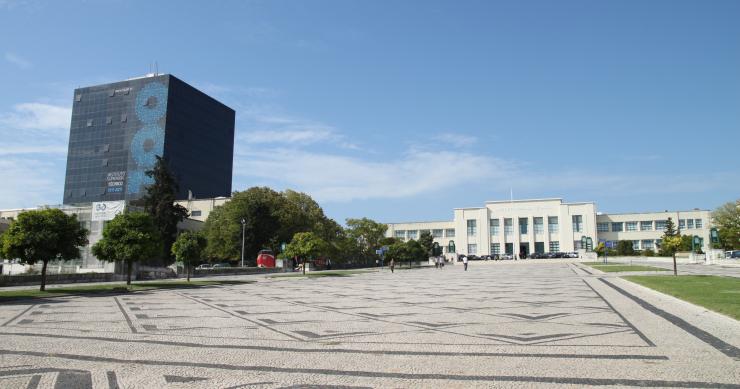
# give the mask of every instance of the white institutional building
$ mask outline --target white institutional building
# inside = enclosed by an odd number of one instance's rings
[[[505,254],[521,254],[575,251],[581,249],[581,238],[591,238],[594,247],[600,242],[631,241],[636,250],[657,250],[668,218],[672,219],[681,233],[687,235],[696,235],[704,239],[702,250],[707,251],[710,240],[710,211],[702,210],[638,213],[604,214],[597,212],[594,202],[567,203],[558,198],[546,199],[499,201],[486,202],[483,207],[454,209],[453,221],[389,223],[386,236],[403,240],[418,239],[422,232],[429,231],[446,254],[486,255]],[[90,247],[101,238],[104,224],[124,208],[123,202],[101,202],[83,206],[55,206],[70,214],[76,214],[81,224],[90,231],[89,244],[82,249],[82,258],[74,264],[78,272],[94,272],[113,271],[114,264],[100,262],[92,255]],[[231,198],[219,197],[207,199],[179,200],[175,202],[188,209],[190,217],[177,226],[182,229],[198,230],[215,208],[228,202]],[[35,208],[0,210],[0,229],[5,227],[22,212]],[[451,241],[455,246],[454,253],[447,250]]]
[[[680,232],[687,235],[696,235],[704,239],[704,251],[708,250],[710,229],[710,211],[702,210],[637,213],[605,214],[597,212],[595,202],[567,203],[558,198],[485,202],[483,207],[455,208],[453,221],[389,223],[386,236],[403,240],[416,239],[425,231],[429,231],[446,254],[455,254],[448,252],[449,242],[454,243],[456,253],[470,255],[521,254],[575,251],[581,249],[582,238],[591,238],[594,247],[600,242],[631,241],[636,250],[657,250],[668,218],[671,218]]]

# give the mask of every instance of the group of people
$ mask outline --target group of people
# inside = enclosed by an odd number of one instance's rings
[[[442,269],[444,266],[445,262],[444,257],[440,256],[435,258],[435,268]]]

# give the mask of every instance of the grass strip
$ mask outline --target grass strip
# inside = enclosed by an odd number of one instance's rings
[[[704,275],[681,275],[677,277],[669,276],[625,276],[624,279],[689,302],[733,318],[740,321],[740,278]]]
[[[650,266],[640,265],[625,265],[621,264],[611,265],[588,265],[595,269],[599,270],[603,272],[626,272],[649,271],[669,271],[669,269],[662,268]]]
[[[134,292],[167,289],[182,289],[229,285],[248,283],[253,281],[157,281],[153,282],[136,282],[131,284],[130,288],[127,288],[125,283],[113,283],[83,286],[61,287],[48,287],[44,292],[37,289],[24,289],[18,290],[0,291],[0,302],[20,299],[35,298],[46,298],[75,295],[84,296],[108,294],[122,294]]]

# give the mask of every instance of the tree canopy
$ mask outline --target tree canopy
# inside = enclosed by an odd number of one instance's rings
[[[740,199],[733,202],[729,202],[722,205],[712,212],[712,216],[714,220],[714,224],[717,228],[721,247],[726,250],[735,250],[740,249]]]
[[[155,225],[162,239],[162,252],[148,263],[152,265],[166,266],[171,264],[174,258],[171,249],[176,237],[178,223],[188,216],[187,209],[175,202],[178,191],[178,185],[165,160],[161,156],[156,156],[156,162],[152,170],[146,171],[146,175],[154,179],[154,183],[148,186],[146,195],[139,202],[152,217]]]
[[[406,242],[397,241],[390,246],[386,256],[389,260],[392,259],[399,263],[407,262],[410,266],[411,262],[419,262],[427,259],[428,255],[424,250],[424,249],[418,241],[414,240],[410,240]]]
[[[68,215],[58,209],[42,209],[23,212],[19,214],[17,220],[13,221],[6,232],[2,234],[2,241],[0,241],[0,251],[8,258],[17,258],[28,264],[33,264],[39,261],[43,263],[40,290],[45,290],[46,280],[46,270],[49,260],[72,260],[80,257],[80,247],[88,243],[87,237],[88,231],[80,225],[76,215]]]
[[[381,241],[384,239],[388,226],[384,224],[376,222],[368,218],[356,219],[350,218],[345,220],[347,227],[346,232],[348,237],[355,240],[360,248],[363,254],[368,255],[375,255],[375,250],[379,249],[382,246]]]
[[[303,259],[303,270],[305,274],[305,265],[308,260],[317,258],[326,252],[327,248],[327,243],[316,234],[312,232],[299,232],[294,235],[293,238],[287,246],[285,252],[288,257],[297,257]]]
[[[432,251],[433,243],[434,243],[433,238],[430,232],[425,230],[420,235],[419,239],[419,243],[422,247],[426,253],[426,255],[432,255]]]
[[[102,239],[93,245],[92,252],[101,261],[125,263],[127,270],[127,285],[131,282],[132,263],[156,257],[161,254],[162,246],[160,234],[155,225],[153,219],[149,214],[141,212],[125,212],[117,215],[104,226]]]
[[[186,268],[187,280],[190,281],[191,268],[194,262],[201,258],[207,243],[206,239],[199,232],[184,231],[183,233],[179,234],[172,246],[171,250],[176,260],[181,261]]]
[[[241,253],[242,231],[241,219],[245,220],[244,233],[245,237],[244,241],[245,258],[252,262],[260,249],[269,248],[277,253],[281,243],[290,241],[296,233],[311,231],[325,241],[331,241],[342,237],[342,228],[335,222],[325,216],[320,206],[309,195],[289,190],[278,192],[266,187],[254,187],[245,191],[233,193],[231,200],[225,204],[214,209],[205,224],[203,232],[208,241],[206,253],[209,258],[224,260],[234,260],[239,258]]]

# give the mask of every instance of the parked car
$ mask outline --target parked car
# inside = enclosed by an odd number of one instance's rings
[[[740,257],[740,250],[733,250],[730,255],[729,258],[735,259],[739,259]]]
[[[212,269],[225,268],[229,268],[232,266],[228,263],[218,263],[213,265]]]
[[[533,252],[535,253],[531,253],[529,256],[530,259],[538,259],[547,258],[546,254],[542,253]]]
[[[565,258],[579,258],[579,254],[576,252],[567,252],[569,253],[565,253]]]
[[[196,270],[210,270],[214,267],[210,264],[202,264],[198,266],[197,265]]]
[[[482,255],[480,258],[483,260],[488,261],[486,260],[491,260],[492,258],[492,256],[490,255]]]
[[[472,254],[467,256],[469,261],[476,260],[481,260],[482,258],[476,255],[472,255]]]
[[[503,254],[501,257],[502,260],[513,260],[514,258],[512,254]]]

